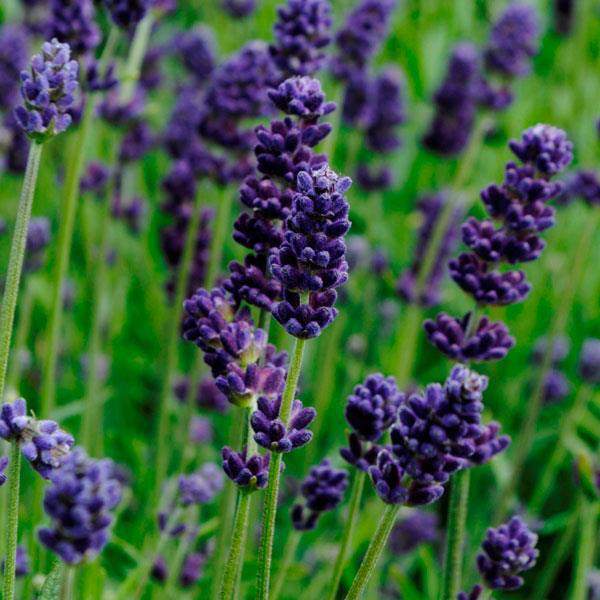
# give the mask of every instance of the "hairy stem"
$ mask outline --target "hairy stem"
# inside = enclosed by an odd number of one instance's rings
[[[335,600],[343,572],[351,549],[353,536],[360,513],[360,506],[366,477],[366,473],[361,470],[357,470],[354,477],[346,522],[333,570],[330,592],[328,598],[330,600]]]
[[[224,188],[217,210],[217,214],[213,229],[213,235],[210,246],[208,271],[206,277],[206,288],[210,290],[214,285],[219,274],[223,255],[223,249],[228,229],[233,200],[233,195],[230,190]]]
[[[346,597],[346,600],[356,600],[362,596],[363,592],[376,568],[378,561],[384,549],[401,507],[398,503],[393,505],[386,505],[385,511],[381,517],[376,530],[372,538],[366,553],[353,581],[352,585]]]
[[[154,21],[154,16],[150,10],[145,17],[140,21],[135,30],[134,37],[130,49],[123,76],[121,80],[121,101],[125,103],[129,102],[133,97],[136,85],[139,79],[141,68],[149,41]]]
[[[463,560],[464,542],[469,489],[470,477],[470,471],[468,467],[457,472],[451,480],[450,502],[448,512],[446,546],[442,579],[441,600],[455,600],[457,595],[460,590]]]
[[[43,145],[33,142],[30,147],[24,180],[18,206],[14,232],[11,245],[3,299],[0,314],[0,402],[3,398],[14,318],[20,283],[25,252],[27,235],[42,150]]]
[[[6,528],[5,533],[6,541],[5,545],[6,551],[6,556],[4,568],[3,595],[3,600],[14,600],[15,594],[15,579],[16,557],[18,536],[20,469],[21,454],[18,442],[16,440],[11,443],[8,472],[7,471],[8,485],[8,509],[6,515]]]
[[[277,600],[283,589],[284,584],[286,580],[288,571],[294,560],[295,556],[301,537],[301,532],[293,529],[290,533],[283,551],[283,557],[271,591],[271,600]]]
[[[257,592],[257,598],[261,600],[269,600],[271,566],[278,497],[282,459],[281,453],[271,453],[269,472],[269,478],[264,503],[261,541],[259,549]],[[283,423],[287,425],[301,369],[305,340],[296,338],[281,403],[280,418]]]

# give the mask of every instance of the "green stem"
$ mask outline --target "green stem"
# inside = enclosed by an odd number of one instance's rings
[[[62,326],[63,308],[63,290],[68,271],[73,233],[85,153],[85,148],[92,124],[95,104],[92,97],[88,97],[79,130],[69,146],[69,156],[65,181],[63,201],[60,208],[60,225],[58,235],[54,270],[52,280],[52,297],[42,378],[40,414],[45,417],[53,410],[55,404],[56,386],[56,371]]]
[[[160,494],[160,487],[167,473],[171,446],[169,438],[169,411],[173,380],[177,369],[177,345],[180,334],[180,325],[183,313],[183,302],[185,297],[201,216],[201,209],[205,191],[202,185],[196,193],[194,208],[187,228],[183,254],[180,263],[177,275],[175,295],[170,317],[167,324],[168,330],[168,337],[166,347],[166,362],[160,399],[156,443],[156,458],[154,476],[154,501],[151,505],[155,506]]]
[[[154,21],[154,16],[150,10],[136,27],[134,36],[129,53],[124,73],[121,79],[121,102],[126,103],[132,99],[139,78],[143,61],[149,41]]]
[[[61,600],[73,600],[73,594],[75,574],[75,566],[66,565],[63,569],[63,578],[61,588],[61,592],[60,596]]]
[[[418,336],[423,320],[423,309],[418,304],[412,303],[406,306],[397,337],[391,354],[394,362],[389,367],[391,372],[394,372],[399,386],[404,388],[410,381],[411,375],[414,369],[414,365],[417,353],[418,340]]]
[[[294,560],[301,537],[301,532],[294,529],[290,533],[283,552],[283,558],[279,566],[279,569],[271,591],[271,600],[277,600],[283,588],[290,567]]]
[[[594,563],[595,545],[595,538],[597,534],[598,502],[591,502],[582,496],[580,504],[579,517],[580,521],[579,526],[579,534],[575,558],[575,563],[573,583],[570,598],[572,600],[583,600],[587,597],[588,585],[588,575]]]
[[[214,224],[213,235],[210,246],[209,261],[208,269],[206,277],[206,288],[210,290],[213,287],[220,272],[224,246],[227,233],[229,229],[229,221],[231,213],[233,200],[233,195],[230,190],[224,188],[217,210],[216,220]]]
[[[512,472],[508,482],[501,491],[495,521],[501,521],[504,517],[518,485],[525,462],[534,440],[538,417],[542,407],[544,384],[547,373],[551,367],[554,341],[565,329],[575,298],[576,292],[580,285],[598,225],[600,221],[600,211],[596,210],[591,218],[589,218],[575,249],[575,253],[569,262],[569,270],[562,293],[560,302],[550,327],[550,332],[547,339],[547,347],[538,373],[538,377],[534,392],[527,404],[526,414],[515,444],[515,451],[511,461]]]
[[[24,293],[20,302],[19,315],[15,337],[14,351],[11,357],[10,367],[8,371],[7,387],[14,390],[18,394],[20,386],[20,381],[22,373],[22,357],[27,348],[27,340],[30,330],[32,313],[34,301],[34,293],[31,279],[27,279]]]
[[[441,600],[455,600],[460,589],[463,559],[466,520],[470,478],[470,469],[466,468],[456,472],[451,481],[451,490],[448,516],[446,546],[442,583]]]
[[[196,540],[196,536],[185,532],[180,540],[173,560],[169,567],[169,571],[167,581],[165,587],[165,598],[175,598],[177,594],[176,589],[178,579],[186,557]],[[190,506],[184,518],[185,524],[191,526],[192,530],[198,521],[198,513],[197,506]]]
[[[401,506],[399,503],[392,505],[387,505],[374,534],[361,564],[356,574],[351,587],[346,597],[346,600],[356,600],[360,598],[372,575],[389,537],[391,531],[396,521],[397,516]]]
[[[15,596],[15,578],[16,558],[18,534],[19,506],[20,470],[21,455],[19,445],[17,441],[13,441],[11,445],[8,470],[7,474],[8,482],[8,510],[6,516],[6,530],[5,534],[6,538],[6,557],[4,569],[3,596],[3,600],[13,600]]]
[[[357,470],[353,482],[347,517],[339,549],[334,566],[332,575],[330,593],[328,597],[329,600],[335,600],[341,579],[348,556],[351,549],[353,534],[357,524],[360,512],[360,506],[366,477],[366,473],[361,470]]]
[[[235,591],[238,587],[241,575],[243,558],[247,535],[249,510],[250,506],[250,493],[242,490],[239,495],[239,500],[234,523],[232,541],[229,553],[223,573],[222,585],[220,595],[221,600],[230,600],[235,598]]]
[[[27,232],[30,218],[42,150],[43,145],[31,142],[23,185],[19,202],[9,258],[4,294],[0,314],[0,402],[3,398],[14,318],[19,289],[26,244]]]
[[[261,543],[259,549],[257,592],[257,598],[261,600],[269,600],[271,566],[274,536],[282,459],[281,453],[271,453],[269,471],[269,478],[264,501]],[[287,425],[300,374],[305,343],[304,339],[295,338],[294,347],[281,402],[280,417],[281,421]]]
[[[82,443],[93,456],[96,452],[96,442],[102,419],[102,404],[100,400],[100,368],[102,327],[103,323],[102,314],[102,306],[107,287],[107,273],[108,269],[107,260],[111,214],[111,194],[108,194],[102,207],[100,242],[96,258],[96,265],[93,280],[93,294],[92,317],[89,338],[86,391],[84,401],[84,411],[82,421]]]

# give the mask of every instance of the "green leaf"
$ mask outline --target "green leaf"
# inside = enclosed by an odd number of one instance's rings
[[[64,564],[58,560],[52,569],[45,579],[38,600],[59,600],[60,596],[62,577],[64,570]]]

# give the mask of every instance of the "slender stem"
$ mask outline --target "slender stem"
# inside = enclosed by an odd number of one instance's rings
[[[183,302],[185,297],[201,216],[201,209],[205,191],[202,186],[196,193],[194,209],[187,228],[183,254],[178,268],[175,294],[170,318],[167,324],[168,330],[168,337],[166,347],[166,361],[160,400],[156,444],[156,459],[154,475],[154,506],[158,499],[161,485],[167,473],[171,446],[169,438],[169,402],[171,398],[172,385],[177,367],[177,345],[180,334],[180,327],[183,311]]]
[[[353,534],[357,524],[360,512],[360,506],[366,477],[366,473],[361,470],[357,470],[353,482],[347,517],[339,549],[334,566],[332,575],[330,593],[328,597],[329,600],[335,600],[341,579],[348,556],[351,549]]]
[[[30,330],[32,313],[34,301],[34,294],[32,282],[30,278],[28,278],[22,299],[20,300],[19,314],[15,336],[14,350],[12,355],[8,372],[7,383],[8,388],[14,390],[18,393],[20,386],[20,382],[22,371],[22,361],[23,355],[27,348],[27,340]]]
[[[283,552],[283,558],[279,566],[279,569],[271,591],[271,600],[277,600],[283,588],[290,567],[294,560],[295,556],[301,537],[301,532],[294,529],[290,533]]]
[[[381,517],[376,530],[372,538],[366,553],[353,581],[352,585],[346,597],[346,600],[355,600],[360,598],[371,577],[389,537],[391,531],[395,523],[401,505],[396,504],[392,505],[387,505],[385,511]]]
[[[206,288],[211,289],[214,285],[220,272],[223,253],[223,249],[228,228],[231,212],[233,200],[233,195],[230,190],[224,188],[217,210],[216,220],[214,224],[213,233],[210,246],[209,261],[208,269],[206,277]]]
[[[533,394],[529,400],[521,429],[516,440],[513,458],[511,462],[512,472],[508,482],[501,491],[495,520],[500,521],[505,515],[518,484],[526,460],[534,440],[537,421],[542,405],[544,384],[547,373],[551,367],[554,341],[560,333],[564,331],[588,260],[596,231],[600,222],[600,211],[596,211],[588,220],[577,245],[572,260],[568,263],[570,267],[564,283],[560,302],[550,327],[546,349],[538,375],[537,383]]]
[[[238,582],[241,576],[242,565],[247,534],[249,509],[250,507],[250,493],[241,490],[239,496],[239,500],[234,523],[232,541],[228,557],[225,565],[220,596],[221,600],[232,600],[235,596],[235,590],[238,586]]]
[[[230,539],[232,523],[236,507],[236,502],[239,489],[231,480],[227,479],[224,488],[219,506],[220,524],[217,539],[213,562],[212,585],[210,597],[215,600],[219,597],[220,589],[219,587],[226,557],[227,547]],[[241,447],[244,443],[245,435],[244,412],[236,409],[231,429],[230,439],[234,439],[237,447]]]
[[[441,600],[455,600],[460,589],[462,570],[466,520],[470,478],[470,469],[466,468],[457,472],[452,478],[450,500],[448,516],[446,546],[441,595]]]
[[[129,102],[132,98],[139,78],[143,61],[149,41],[154,21],[154,16],[150,10],[136,28],[134,36],[129,53],[124,73],[121,79],[121,101],[125,103]]]
[[[102,329],[103,322],[102,315],[102,306],[107,287],[107,274],[108,270],[107,259],[111,213],[111,194],[107,194],[102,208],[100,241],[96,258],[96,265],[93,280],[93,294],[92,315],[87,356],[87,376],[82,425],[82,443],[93,456],[96,452],[96,443],[98,431],[102,431],[98,424],[102,421],[100,394],[100,373]]]
[[[4,293],[0,315],[0,402],[4,396],[4,389],[16,306],[26,245],[27,232],[29,223],[42,150],[42,144],[31,142],[25,175],[17,212],[14,232],[12,240]]]
[[[3,600],[13,600],[15,596],[15,578],[16,558],[18,534],[20,473],[20,465],[21,455],[19,445],[17,441],[13,441],[11,445],[8,471],[7,475],[8,479],[8,510],[6,516],[6,557],[4,569],[3,596]]]
[[[259,549],[257,592],[257,598],[261,600],[269,600],[271,566],[277,507],[282,457],[281,453],[271,453],[269,471],[269,478],[264,503],[261,542]],[[281,403],[280,418],[283,423],[287,425],[301,369],[305,340],[296,337]]]
[[[263,329],[268,335],[269,331],[272,314],[269,310],[261,309],[259,313],[258,323],[257,325],[259,329]]]
[[[73,600],[73,594],[75,574],[75,567],[69,565],[65,565],[63,569],[63,578],[61,588],[61,592],[60,596],[61,600]]]
[[[573,583],[570,598],[572,600],[583,600],[587,597],[588,585],[588,575],[594,563],[595,545],[595,538],[597,534],[597,525],[599,503],[590,501],[583,497],[580,502],[579,519],[579,533],[575,559],[575,563]]]
[[[175,598],[177,582],[186,557],[196,540],[196,535],[184,532],[182,541],[180,540],[173,560],[170,566],[167,581],[165,587],[165,598]],[[194,528],[199,516],[197,506],[188,507],[187,513],[184,518],[184,522]]]
[[[395,373],[398,384],[401,387],[406,386],[409,382],[414,369],[414,365],[417,354],[418,336],[423,320],[423,310],[418,304],[412,303],[406,306],[405,310],[399,331],[395,341],[394,348],[391,353],[394,363],[389,366],[390,370]]]
[[[86,143],[90,133],[93,119],[95,102],[88,96],[80,127],[69,148],[69,157],[65,181],[63,201],[60,208],[60,225],[58,235],[54,270],[52,280],[52,297],[42,377],[40,414],[46,417],[53,409],[55,404],[56,386],[56,370],[62,326],[63,308],[63,290],[68,270],[80,183],[84,160]]]

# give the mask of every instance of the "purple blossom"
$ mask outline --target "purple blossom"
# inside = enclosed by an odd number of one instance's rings
[[[217,387],[212,377],[208,376],[200,381],[196,391],[195,398],[191,398],[199,408],[221,412],[225,412],[229,406],[228,400]],[[190,382],[188,378],[182,377],[177,380],[173,387],[173,391],[177,399],[183,402],[188,398]]]
[[[257,454],[247,458],[246,448],[241,452],[236,452],[228,447],[222,449],[223,469],[228,477],[237,485],[250,491],[266,487],[268,480],[269,455],[262,456]]]
[[[30,138],[40,142],[66,130],[71,123],[72,119],[68,111],[73,107],[75,100],[74,95],[78,88],[78,63],[70,58],[71,52],[68,44],[61,44],[55,38],[50,42],[44,42],[41,53],[32,57],[30,71],[21,71],[21,93],[24,104],[15,108],[15,115],[20,125]]]
[[[214,40],[212,31],[206,27],[199,26],[176,37],[174,42],[180,58],[183,64],[192,76],[201,84],[208,79],[214,70],[216,61],[215,57]]]
[[[478,568],[488,587],[492,589],[513,590],[523,586],[523,578],[519,575],[524,571],[531,569],[536,563],[539,553],[535,547],[537,542],[538,536],[530,531],[525,523],[518,517],[512,517],[507,523],[496,528],[489,528],[482,544],[482,551],[477,558]]]
[[[498,360],[503,359],[516,342],[510,334],[503,322],[492,322],[484,315],[467,339],[466,334],[469,322],[472,317],[471,313],[467,313],[462,319],[457,319],[441,312],[434,320],[429,319],[424,322],[424,327],[429,341],[450,359],[462,362],[476,361],[475,362]]]
[[[189,430],[189,440],[194,444],[200,445],[209,444],[213,439],[213,431],[212,422],[206,418],[197,416],[193,416],[190,421]]]
[[[389,540],[389,547],[392,552],[397,555],[403,555],[408,554],[422,544],[432,543],[437,541],[440,535],[438,518],[437,514],[418,509],[414,509],[405,517],[400,519],[392,529]]]
[[[135,121],[131,124],[123,137],[119,154],[119,160],[124,163],[136,161],[142,158],[152,147],[154,143],[154,135],[148,123],[144,120],[140,120]]]
[[[531,59],[538,51],[538,17],[534,8],[525,4],[513,3],[508,6],[493,26],[490,35],[485,52],[485,59],[486,67],[491,71],[506,77],[521,77],[528,74],[531,68]]]
[[[82,192],[90,192],[99,197],[103,196],[106,192],[110,176],[110,172],[107,166],[100,162],[96,161],[93,161],[88,164],[80,182],[80,188]]]
[[[224,11],[226,11],[232,18],[240,19],[248,17],[255,11],[257,2],[256,0],[221,0],[221,5]]]
[[[76,448],[69,455],[60,469],[53,472],[51,476],[51,485],[47,488],[44,498],[44,509],[53,521],[52,527],[42,527],[38,533],[41,543],[54,552],[67,564],[79,564],[94,557],[101,552],[108,541],[113,520],[113,511],[121,500],[122,484],[114,477],[114,463],[109,460],[97,460],[88,458],[82,448]]]
[[[206,561],[206,557],[204,554],[196,552],[192,552],[185,557],[179,577],[179,583],[184,588],[189,588],[199,581],[202,574],[202,569]]]
[[[356,171],[356,183],[364,190],[368,192],[384,191],[390,188],[393,184],[393,177],[391,169],[387,167],[382,167],[378,169],[365,164],[359,164]]]
[[[600,205],[600,179],[597,173],[592,170],[578,170],[570,176],[565,183],[564,190],[562,194],[557,199],[557,203],[566,204],[575,199],[580,198],[587,204],[594,207]]]
[[[259,396],[257,403],[257,410],[253,412],[251,419],[251,426],[254,432],[254,439],[258,445],[273,452],[286,453],[309,443],[312,438],[312,432],[307,429],[316,416],[315,408],[305,408],[300,400],[293,400],[287,426],[280,417],[281,403],[282,399],[280,394],[271,399],[265,396]]]
[[[465,592],[460,592],[457,597],[457,600],[479,600],[481,595],[483,591],[483,586],[476,584],[469,593]]]
[[[333,468],[329,460],[325,459],[319,465],[312,467],[308,475],[301,485],[301,492],[304,502],[295,504],[290,512],[294,528],[299,531],[311,530],[315,528],[317,520],[321,514],[335,509],[341,502],[348,484],[347,471]]]
[[[212,502],[215,497],[223,488],[223,474],[216,464],[212,463],[206,463],[198,470],[188,476],[180,476],[178,481],[179,499],[183,506],[206,504]]]
[[[557,370],[551,369],[544,377],[542,392],[542,396],[544,404],[549,404],[559,402],[565,398],[569,394],[570,388],[569,383],[564,374]]]
[[[145,16],[150,4],[149,0],[104,0],[104,3],[114,23],[119,27],[126,30],[134,28]]]
[[[0,28],[0,110],[5,111],[9,111],[14,105],[18,97],[18,85],[20,72],[26,67],[28,58],[28,41],[26,32],[21,26],[4,24]]]
[[[348,79],[355,73],[364,69],[371,60],[386,37],[389,24],[395,5],[395,0],[361,0],[357,6],[350,12],[344,24],[335,37],[337,53],[332,59],[331,68],[334,75],[340,79]]]
[[[347,463],[352,465],[362,471],[368,472],[370,467],[375,465],[379,453],[383,448],[376,444],[367,444],[361,439],[357,433],[351,432],[348,436],[348,447],[344,447],[340,449],[340,455]]]
[[[37,472],[45,479],[49,479],[54,471],[58,469],[68,457],[74,440],[72,436],[60,429],[56,422],[49,420],[38,420],[31,416],[27,416],[27,407],[24,398],[18,398],[12,403],[4,403],[0,409],[0,438],[18,443],[23,454]]]
[[[579,362],[579,371],[580,375],[584,381],[592,385],[597,385],[600,381],[600,339],[591,338],[590,339],[586,339],[582,347]]]
[[[275,64],[285,78],[296,75],[314,75],[322,66],[325,60],[324,48],[331,42],[330,29],[332,24],[330,0],[288,0],[285,5],[279,7],[277,12],[278,18],[274,27],[276,42],[270,46],[269,50]]]
[[[49,219],[45,217],[38,217],[30,219],[28,226],[26,241],[26,254],[24,267],[27,272],[32,272],[38,270],[43,265],[43,255],[51,240],[51,228]]]
[[[60,42],[69,44],[74,57],[80,57],[92,53],[101,41],[100,31],[95,21],[95,10],[92,0],[51,0],[50,5],[51,12],[48,27],[48,38],[55,38]]]
[[[550,361],[552,366],[557,367],[563,362],[569,353],[570,349],[570,343],[567,337],[563,336],[552,337],[548,338],[544,336],[536,340],[532,352],[532,362],[540,367],[543,363],[549,344],[552,344]]]
[[[0,456],[0,486],[4,485],[5,484],[7,480],[7,476],[5,474],[6,467],[8,466],[9,460],[7,456]]]

